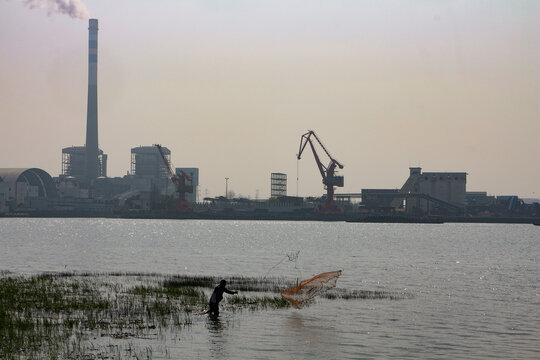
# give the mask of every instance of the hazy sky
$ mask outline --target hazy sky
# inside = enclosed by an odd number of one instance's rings
[[[540,197],[540,6],[538,1],[414,1],[223,0],[193,1],[83,0],[90,17],[99,19],[98,92],[99,147],[109,156],[108,176],[124,176],[130,169],[130,148],[160,143],[170,149],[175,167],[200,167],[200,196],[223,195],[227,176],[230,188],[238,195],[268,197],[271,171],[288,173],[288,195],[296,195],[297,153],[301,135],[311,129],[316,131],[334,157],[344,164],[345,187],[337,192],[360,192],[362,188],[400,188],[408,176],[408,166],[421,166],[423,170],[468,172],[467,190],[526,197]],[[61,148],[85,143],[88,57],[88,20],[57,13],[49,1],[0,0],[0,167],[40,167],[56,177],[61,171]],[[324,191],[312,154],[306,151],[299,163],[299,196],[321,195]]]

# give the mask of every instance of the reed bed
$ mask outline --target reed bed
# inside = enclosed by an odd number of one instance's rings
[[[404,291],[400,292],[381,290],[351,290],[339,288],[329,290],[327,293],[320,295],[328,299],[359,300],[401,300],[413,298],[412,294]]]
[[[178,332],[192,325],[194,317],[207,309],[208,297],[221,278],[208,276],[171,275],[140,273],[48,273],[30,276],[15,275],[7,271],[0,271],[0,358],[12,360],[27,359],[152,359],[152,348],[138,346],[138,339],[155,339],[167,332]],[[291,305],[279,296],[280,291],[296,285],[296,281],[280,278],[254,277],[227,277],[230,288],[241,292],[239,296],[226,296],[221,305],[222,310],[234,312],[244,310],[255,311],[287,308]],[[382,299],[397,300],[411,297],[407,294],[381,291],[349,290],[336,288],[322,295],[329,300]]]
[[[66,273],[29,276],[16,276],[7,272],[0,275],[0,359],[52,359],[151,358],[151,348],[140,349],[130,344],[121,346],[97,345],[103,339],[127,339],[157,337],[160,333],[170,330],[179,331],[192,324],[193,313],[206,310],[210,291],[215,285],[215,278],[167,276],[155,274],[72,274]],[[244,309],[254,310],[283,308],[290,305],[274,294],[234,297],[224,300],[225,307],[233,311]]]
[[[265,292],[278,293],[285,289],[296,285],[296,282],[280,277],[246,277],[235,276],[227,278],[228,283],[236,290],[240,291],[259,292]],[[222,278],[207,276],[199,276],[175,275],[165,280],[165,285],[174,286],[188,286],[208,288],[213,289],[219,282]]]

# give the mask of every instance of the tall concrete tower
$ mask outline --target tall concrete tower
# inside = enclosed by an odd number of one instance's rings
[[[89,42],[88,75],[88,88],[87,111],[86,150],[86,172],[85,176],[87,181],[90,182],[95,179],[100,175],[99,153],[98,142],[98,117],[97,94],[97,72],[98,38],[98,19],[89,19]]]

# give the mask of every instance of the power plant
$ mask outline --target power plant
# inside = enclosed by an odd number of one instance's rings
[[[540,215],[540,203],[534,203],[530,206],[516,196],[489,196],[484,192],[466,192],[467,172],[422,172],[420,167],[410,168],[409,177],[399,189],[362,189],[361,193],[335,193],[335,189],[344,186],[344,177],[336,173],[345,167],[332,156],[314,131],[302,134],[297,155],[298,161],[309,144],[326,193],[320,197],[302,198],[287,195],[287,173],[270,173],[270,199],[230,198],[227,193],[227,178],[225,196],[206,198],[200,203],[198,195],[199,169],[195,167],[173,167],[171,159],[171,151],[162,145],[133,147],[131,151],[131,171],[123,177],[107,178],[107,155],[98,146],[98,19],[89,19],[88,56],[88,79],[85,145],[62,148],[62,170],[58,178],[53,178],[43,170],[35,168],[0,168],[0,215],[13,213],[17,214],[20,209],[38,214],[57,213],[64,216],[123,216],[195,218],[254,219],[334,220],[361,221],[380,219],[390,221],[439,217],[463,219],[477,218],[481,215],[490,219],[506,216],[511,218],[528,216],[537,222]],[[325,155],[329,160],[328,165],[323,164],[320,155]]]

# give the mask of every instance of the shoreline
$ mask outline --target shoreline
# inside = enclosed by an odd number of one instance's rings
[[[297,213],[291,212],[230,212],[226,211],[214,212],[131,212],[121,213],[77,211],[55,211],[39,212],[17,212],[0,214],[0,218],[100,218],[123,219],[155,219],[178,220],[228,220],[239,221],[243,220],[262,221],[323,221],[357,223],[405,223],[428,224],[459,223],[488,223],[511,224],[529,224],[540,225],[540,218],[536,217],[476,217],[454,216],[441,216],[421,217],[394,215],[367,215],[346,213],[340,214]]]

